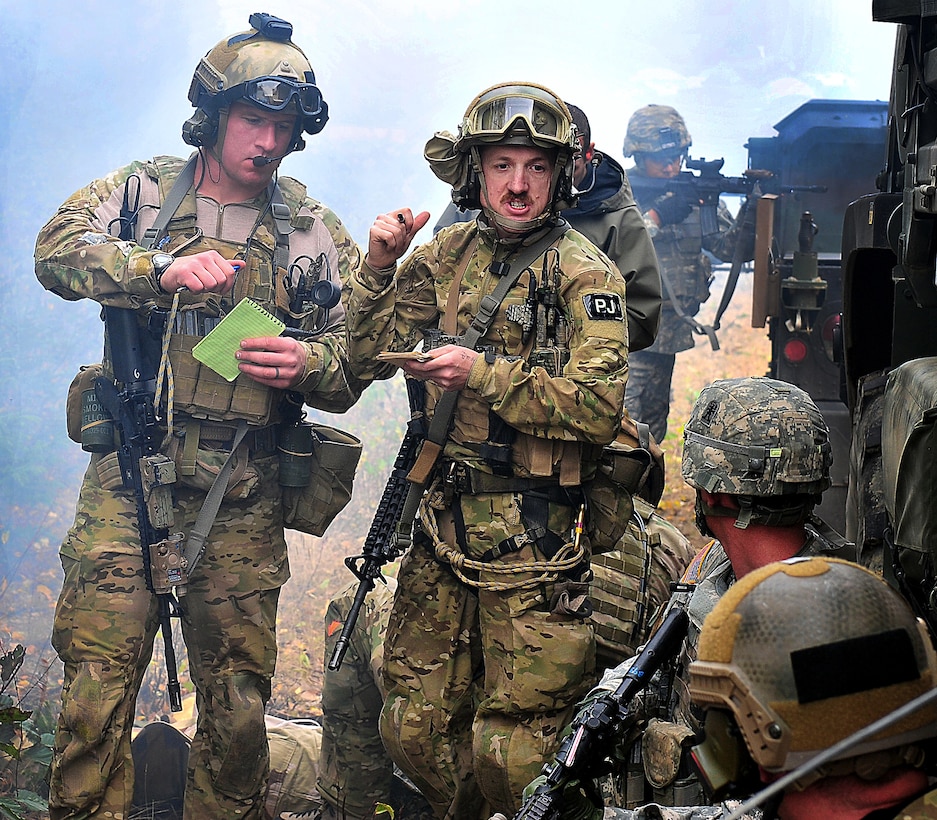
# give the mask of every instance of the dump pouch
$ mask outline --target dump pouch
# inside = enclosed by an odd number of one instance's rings
[[[198,446],[192,454],[185,446],[185,435],[180,431],[172,437],[166,449],[166,454],[175,464],[178,485],[208,493],[228,458],[230,451],[226,449],[214,449]],[[226,500],[245,500],[251,496],[260,483],[260,474],[256,467],[252,464],[248,447],[243,442],[236,453],[224,494]]]
[[[330,524],[351,498],[353,482],[362,447],[360,440],[347,432],[328,426],[312,423],[314,438],[309,483],[302,487],[281,487],[281,494],[285,527],[318,536],[322,536]]]

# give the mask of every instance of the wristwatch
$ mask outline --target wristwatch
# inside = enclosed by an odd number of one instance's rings
[[[160,281],[162,276],[171,264],[175,261],[175,257],[171,254],[163,252],[157,252],[151,257],[154,273],[154,279],[158,289],[162,290]]]

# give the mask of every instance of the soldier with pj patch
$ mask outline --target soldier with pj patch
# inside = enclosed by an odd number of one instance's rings
[[[391,756],[428,799],[438,817],[487,817],[494,808],[511,813],[518,808],[522,790],[555,748],[557,732],[594,679],[595,643],[588,600],[590,533],[583,488],[595,471],[600,449],[617,434],[626,376],[628,344],[624,280],[616,267],[584,237],[557,218],[570,196],[576,137],[568,108],[552,90],[518,81],[492,87],[471,101],[457,134],[437,132],[424,151],[435,174],[452,186],[457,205],[481,209],[477,219],[449,226],[396,265],[430,215],[402,208],[378,217],[371,229],[366,263],[353,279],[348,316],[350,353],[356,375],[367,379],[390,378],[398,362],[408,375],[425,382],[429,434],[417,465],[423,487],[412,546],[402,562],[385,648],[384,670],[389,692],[382,714],[382,736]],[[382,362],[378,353],[412,351],[422,342],[422,360]]]
[[[327,311],[307,298],[312,281],[338,291],[359,263],[360,252],[334,212],[309,197],[300,182],[275,174],[283,157],[304,147],[302,133],[317,134],[327,122],[327,110],[304,52],[292,42],[290,23],[266,14],[250,15],[250,29],[219,42],[198,64],[188,95],[196,111],[183,127],[184,140],[197,149],[187,161],[164,156],[124,167],[74,193],[40,232],[36,248],[36,274],[46,288],[70,301],[90,297],[106,307],[133,309],[145,358],[160,362],[153,403],[163,439],[160,453],[175,462],[174,528],[190,538],[199,520],[205,549],[189,564],[187,590],[179,605],[190,671],[197,693],[198,728],[191,747],[185,798],[185,816],[260,818],[269,761],[263,721],[277,654],[275,630],[279,589],[289,577],[278,459],[278,424],[299,402],[340,413],[354,403],[361,391],[347,371],[342,306]],[[65,677],[51,773],[50,813],[53,818],[126,817],[134,788],[130,738],[138,689],[150,658],[157,629],[155,597],[146,589],[134,492],[124,489],[114,441],[94,453],[81,490],[74,524],[60,549],[65,577],[55,616],[52,641],[64,663]],[[238,375],[230,382],[196,360],[191,351],[233,306],[249,297],[298,333],[245,339],[236,352]],[[208,490],[226,460],[232,466],[217,507],[204,517]],[[114,350],[106,345],[102,379],[114,382]]]
[[[650,180],[674,178],[679,173],[692,141],[684,120],[674,108],[662,105],[650,105],[637,110],[630,118],[624,143],[624,156],[634,156],[635,166],[626,170],[632,189],[653,240],[660,267],[663,299],[658,333],[652,345],[632,355],[625,403],[631,417],[648,424],[655,439],[662,443],[666,434],[671,395],[671,384],[676,354],[694,346],[693,334],[702,327],[693,319],[709,297],[712,278],[710,254],[720,260],[731,260],[741,231],[721,201],[716,215],[717,231],[704,235],[699,202],[690,202],[682,194],[668,193],[661,196],[659,187]]]

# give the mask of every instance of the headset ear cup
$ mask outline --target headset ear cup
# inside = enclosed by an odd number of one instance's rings
[[[321,104],[321,110],[316,116],[303,118],[303,130],[310,135],[315,135],[321,132],[325,126],[329,118],[328,106],[324,99]],[[311,72],[307,72],[309,75]]]
[[[182,136],[185,143],[192,146],[209,148],[213,146],[217,138],[218,128],[218,114],[211,115],[202,109],[198,109],[189,119],[184,122],[182,129]]]

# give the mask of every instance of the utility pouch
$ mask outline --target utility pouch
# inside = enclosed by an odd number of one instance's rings
[[[323,535],[330,524],[351,498],[354,477],[362,449],[361,441],[353,435],[333,427],[311,423],[313,438],[308,482],[303,486],[281,486],[281,495],[285,527],[318,536]]]
[[[85,431],[83,404],[83,397],[86,392],[94,389],[94,380],[102,375],[103,369],[100,363],[81,366],[68,388],[66,404],[66,421],[68,437],[76,443],[82,444]],[[112,440],[109,449],[114,451],[115,447]],[[90,450],[90,452],[105,452],[108,450]]]
[[[650,435],[645,425],[640,426],[626,415],[622,420],[621,429],[615,441],[603,448],[595,476],[588,486],[587,493],[590,504],[589,532],[594,554],[616,549],[626,530],[633,511],[632,496],[638,495],[656,507],[662,493],[665,479],[663,451]]]
[[[172,437],[165,454],[174,462],[178,486],[199,490],[208,493],[230,454],[228,449],[210,449],[199,446],[192,457],[185,445],[186,432],[180,431]],[[247,444],[243,442],[239,446],[228,480],[224,498],[230,500],[243,500],[249,498],[260,483],[260,476],[256,467],[251,463]]]
[[[174,333],[170,340],[169,353],[174,379],[174,409],[191,417],[216,421],[244,421],[253,426],[264,427],[270,421],[275,391],[241,374],[233,382],[229,382],[193,357],[191,350],[204,337]]]

